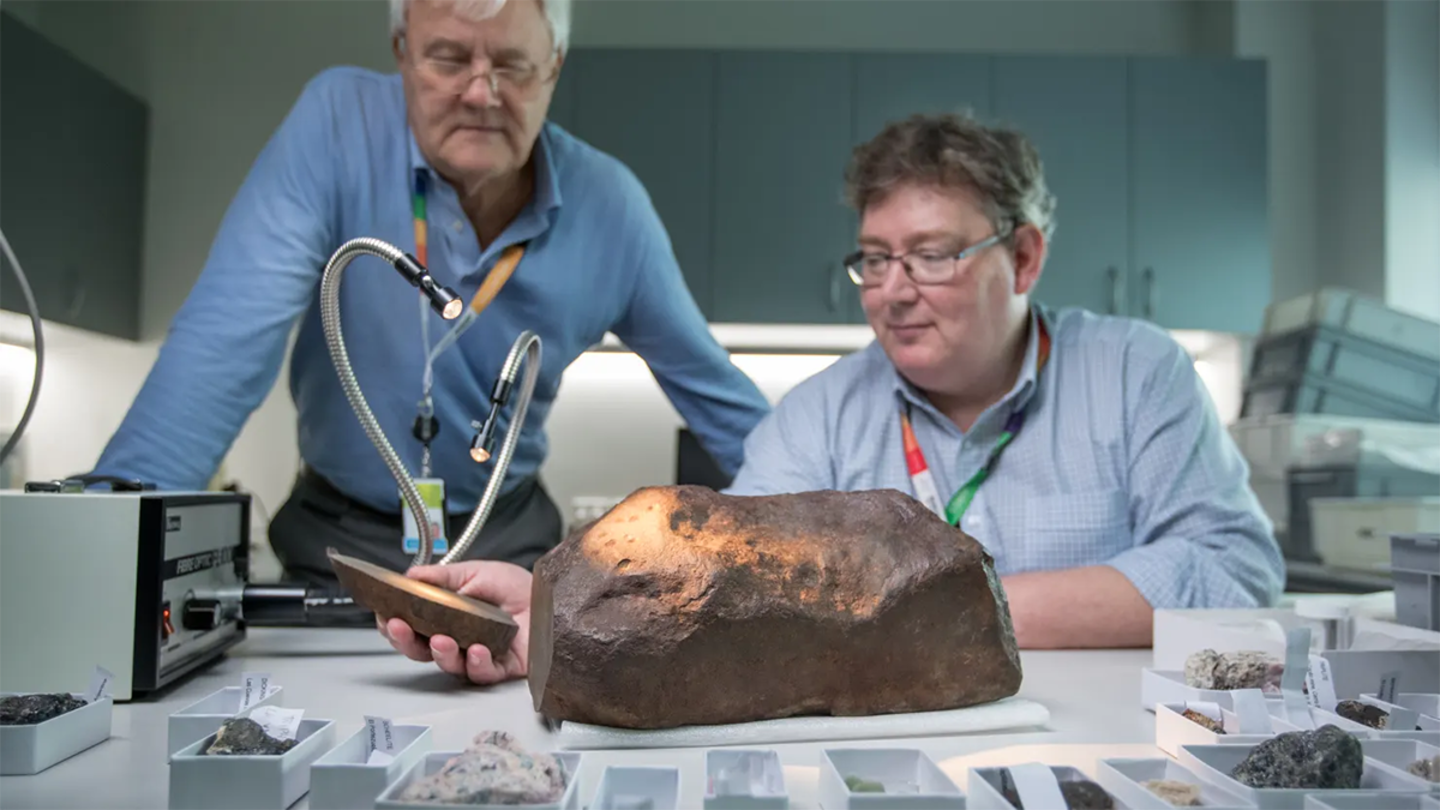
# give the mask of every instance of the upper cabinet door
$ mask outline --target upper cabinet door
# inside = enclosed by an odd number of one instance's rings
[[[571,51],[566,54],[561,74],[555,85],[547,113],[547,119],[572,133],[576,132],[575,126],[579,92],[578,85],[588,62],[588,51]]]
[[[996,57],[995,62],[995,97],[993,122],[1021,130],[1038,149],[1049,189],[1056,198],[1055,225],[1040,283],[1031,298],[1051,307],[1079,307],[1103,314],[1127,314],[1125,283],[1129,245],[1127,175],[1127,64],[1123,58],[1060,57]]]
[[[1267,212],[1266,72],[1262,62],[1213,59],[1134,59],[1131,63],[1131,168],[1134,288],[1132,298],[1135,313],[1169,329],[1202,329],[1254,334],[1260,329],[1272,287]]]
[[[711,269],[712,254],[715,69],[716,55],[702,51],[677,51],[595,50],[584,53],[582,70],[570,78],[576,82],[574,134],[625,163],[645,186],[664,224],[691,293],[708,318],[713,312]]]
[[[991,58],[987,56],[942,54],[860,54],[855,57],[855,121],[854,142],[857,146],[875,137],[888,125],[916,114],[969,114],[983,120],[991,110],[992,78]],[[847,289],[849,300],[848,321],[865,323],[857,289]],[[849,221],[852,232],[858,231],[859,217],[851,211]]]
[[[864,54],[856,56],[856,143],[862,143],[874,137],[888,124],[918,114],[969,113],[983,120],[992,108],[991,58],[986,56],[930,54]]]
[[[148,142],[148,110],[145,104],[14,17],[4,13],[0,33],[0,120],[4,121],[0,145],[3,180],[0,184],[0,224],[30,282],[41,317],[47,320],[130,340],[138,340]],[[0,266],[0,304],[9,311],[24,312],[27,306],[11,269]]]
[[[843,174],[852,141],[852,65],[850,57],[836,54],[727,52],[719,55],[715,156],[714,309],[712,320],[727,322],[843,323],[847,318],[849,290],[841,262],[854,238],[842,200]]]

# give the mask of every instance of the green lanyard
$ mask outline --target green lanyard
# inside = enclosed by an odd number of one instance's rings
[[[946,504],[942,505],[930,470],[914,433],[908,411],[903,408],[900,415],[904,448],[908,470],[917,496],[925,505],[953,526],[959,526],[961,520],[981,486],[996,466],[1004,450],[1018,434],[1024,425],[1028,408],[1016,408],[1011,414],[996,444],[992,447],[985,464],[958,489]],[[1051,343],[1046,326],[1037,319],[1039,334],[1039,348],[1037,360],[1037,376],[1048,360],[1051,352]]]

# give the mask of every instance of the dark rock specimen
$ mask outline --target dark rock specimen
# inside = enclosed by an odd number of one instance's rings
[[[1278,692],[1284,665],[1259,651],[1245,651],[1218,653],[1210,648],[1195,652],[1187,657],[1184,671],[1186,684],[1193,688],[1209,690],[1230,690],[1256,688],[1269,692]]]
[[[1114,804],[1112,797],[1099,784],[1086,780],[1060,781],[1058,785],[1068,810],[1113,810]],[[1026,810],[1012,781],[1006,772],[1002,794],[1017,810]]]
[[[938,518],[913,498],[893,490],[844,493],[830,491],[765,497],[726,496],[700,486],[640,489],[582,532],[576,532],[536,563],[532,604],[529,681],[537,710],[551,718],[633,729],[733,723],[811,714],[862,715],[954,709],[998,700],[1016,694],[1023,676],[1007,605],[990,557],[978,542]]]
[[[218,731],[214,740],[202,753],[205,755],[280,755],[288,751],[297,744],[297,740],[280,740],[267,735],[260,724],[249,718],[234,718],[225,722]]]
[[[561,763],[550,755],[529,753],[506,732],[493,731],[477,734],[471,747],[449,760],[435,773],[417,780],[402,791],[401,801],[480,805],[526,805],[558,803],[566,792],[567,776]]]
[[[385,619],[398,618],[405,620],[417,633],[427,636],[444,635],[453,638],[463,651],[473,644],[485,645],[496,658],[508,650],[518,630],[514,619],[496,606],[425,583],[368,562],[337,553],[331,550],[328,557],[342,586],[359,604]]]
[[[38,724],[84,706],[86,702],[69,694],[61,693],[33,694],[11,696],[0,698],[0,725],[29,725]]]
[[[1231,775],[1239,782],[1253,788],[1326,789],[1359,789],[1363,768],[1363,754],[1360,742],[1350,734],[1333,725],[1326,725],[1314,731],[1299,731],[1282,733],[1256,746],[1236,768]]]
[[[1388,712],[1376,706],[1355,700],[1342,700],[1337,703],[1335,713],[1340,716],[1352,721],[1377,729],[1383,729],[1387,727],[1389,716]]]
[[[1182,716],[1203,727],[1217,734],[1224,734],[1226,733],[1221,723],[1202,713],[1191,709],[1188,709],[1183,712]]]

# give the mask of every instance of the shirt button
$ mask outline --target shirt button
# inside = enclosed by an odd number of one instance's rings
[[[464,227],[463,223],[459,220],[452,221],[452,228],[454,232],[458,233],[462,232]]]
[[[972,514],[966,517],[966,525],[973,530],[979,528],[983,522],[980,516]]]

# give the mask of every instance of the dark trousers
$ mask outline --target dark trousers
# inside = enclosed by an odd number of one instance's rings
[[[268,526],[271,545],[283,566],[285,581],[338,589],[337,580],[327,558],[327,548],[403,573],[414,559],[401,548],[403,525],[400,513],[380,512],[347,496],[323,478],[308,469],[299,476],[291,495]],[[561,541],[562,525],[560,512],[537,478],[532,478],[497,500],[481,532],[469,548],[464,558],[506,561],[531,569],[538,559]],[[453,547],[469,520],[469,513],[447,515],[448,539]],[[438,563],[441,555],[432,555],[432,563]]]

